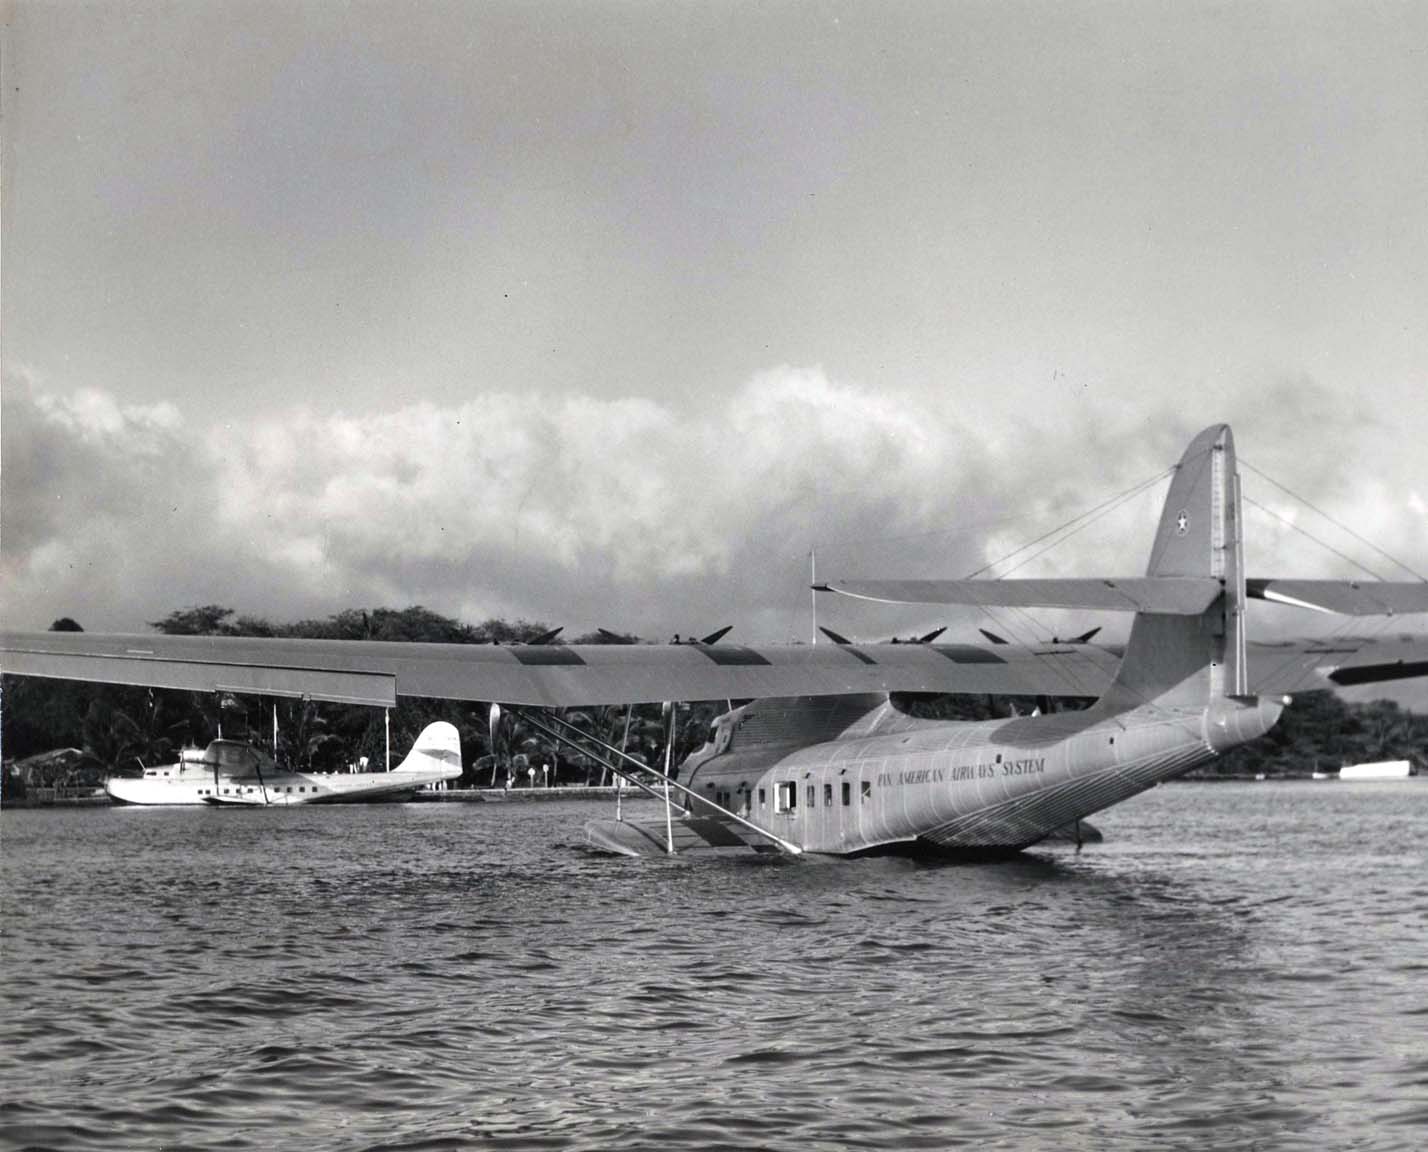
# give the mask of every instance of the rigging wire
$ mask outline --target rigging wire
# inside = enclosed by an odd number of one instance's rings
[[[1317,544],[1371,576],[1376,580],[1382,581],[1383,577],[1376,572],[1314,535],[1268,507],[1242,494],[1242,501],[1256,508]]]
[[[1412,575],[1420,581],[1428,582],[1428,578],[1407,564],[1399,560],[1306,499],[1271,477],[1240,455],[1239,463],[1284,493],[1298,501],[1378,554]]]
[[[1076,516],[1007,554],[970,573],[965,579],[972,579],[1008,561],[1019,553],[1035,546],[1064,531],[1065,535],[1052,541],[1043,548],[1024,559],[1007,572],[1015,571],[1052,548],[1056,547],[1123,503],[1158,483],[1176,470],[1172,467],[1138,483],[1088,510]]]
[[[1410,566],[1390,554],[1241,457],[1238,462],[1264,480],[1387,560],[1421,580],[1426,579]],[[1393,626],[1393,621],[1386,617],[1366,625],[1351,617],[1346,617],[1327,629],[1318,642],[1327,645],[1352,642],[1358,646],[1376,641]],[[1242,501],[1254,507],[1377,580],[1384,580],[1380,574],[1314,535],[1306,529],[1242,493]],[[1293,683],[1298,685],[1309,683],[1313,670],[1312,665],[1306,662]],[[1296,653],[1289,656],[1273,670],[1278,673],[1293,665],[1303,653]],[[1351,636],[1350,629],[1358,629],[1365,634]]]

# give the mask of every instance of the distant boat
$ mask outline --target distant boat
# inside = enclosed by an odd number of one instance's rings
[[[1343,766],[1339,773],[1340,780],[1371,780],[1407,778],[1413,774],[1410,762],[1406,760],[1399,760],[1356,764]]]
[[[231,740],[213,740],[205,750],[184,749],[177,764],[146,769],[142,778],[114,777],[105,783],[106,790],[116,802],[137,805],[194,805],[269,806],[362,801],[394,798],[423,786],[460,777],[462,769],[459,735],[453,724],[437,721],[422,731],[406,759],[391,772],[327,773],[300,773],[278,768],[267,753],[252,744]]]
[[[1316,770],[1311,773],[1311,779],[1316,781],[1323,780],[1327,780],[1333,778],[1332,774]]]

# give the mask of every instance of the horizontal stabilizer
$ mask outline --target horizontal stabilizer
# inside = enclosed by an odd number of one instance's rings
[[[848,581],[818,587],[849,597],[893,603],[958,604],[992,607],[1054,608],[1148,612],[1178,615],[1200,615],[1221,594],[1221,582],[1211,577],[1144,577],[1119,579],[1065,578],[989,580],[894,580]]]
[[[1388,615],[1428,612],[1428,582],[1344,581],[1252,578],[1246,580],[1246,593],[1249,598],[1290,605],[1330,613],[1355,616]]]

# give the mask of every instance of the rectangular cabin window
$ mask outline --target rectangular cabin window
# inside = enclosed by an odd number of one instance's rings
[[[810,783],[806,788],[806,799],[807,805],[810,809],[816,806],[816,786]]]
[[[796,784],[790,781],[777,784],[775,791],[775,811],[780,813],[791,812],[796,808],[797,799]]]
[[[758,790],[758,800],[760,809],[764,809],[766,806],[766,790],[761,787]]]
[[[844,780],[841,785],[841,801],[843,806],[850,806],[851,800],[851,782]]]
[[[833,806],[833,787],[831,783],[824,783],[824,806]]]
[[[872,797],[872,782],[865,780],[861,782],[861,800],[865,803]]]

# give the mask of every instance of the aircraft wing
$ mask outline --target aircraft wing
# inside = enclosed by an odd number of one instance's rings
[[[397,696],[418,696],[548,707],[896,691],[946,693],[1097,696],[1110,686],[1120,655],[1090,645],[984,646],[953,644],[885,644],[747,647],[721,644],[570,646],[475,645],[221,637],[45,632],[0,634],[0,670],[13,674],[205,691],[236,691],[391,707]]]
[[[0,634],[0,671],[12,674],[212,692],[254,693],[390,707],[402,695],[549,707],[896,691],[1014,695],[1100,696],[1109,686],[1119,665],[1120,649],[1091,645],[833,644],[812,646],[656,645],[561,646],[481,645],[45,632]],[[1275,694],[1428,675],[1428,636],[1342,638],[1249,643],[1250,685],[1256,693]]]
[[[1256,694],[1269,695],[1383,682],[1428,675],[1428,638],[1419,634],[1376,638],[1336,637],[1314,640],[1288,640],[1273,642],[1250,642],[1247,647],[1250,689]]]
[[[849,597],[895,603],[980,605],[990,607],[1058,608],[1199,615],[1223,592],[1220,580],[1206,577],[1142,577],[1113,579],[1073,578],[960,580],[886,580],[842,581],[818,587]]]

